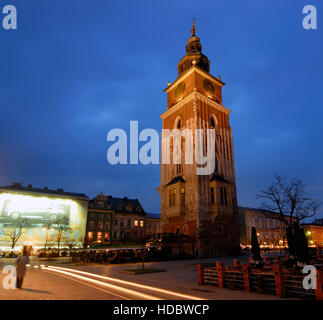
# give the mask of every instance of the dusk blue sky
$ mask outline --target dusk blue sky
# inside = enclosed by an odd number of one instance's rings
[[[106,140],[107,133],[114,128],[129,129],[129,120],[139,120],[139,129],[152,128],[161,131],[161,115],[166,109],[166,95],[162,90],[177,77],[177,63],[184,54],[193,16],[197,17],[197,34],[201,40],[203,51],[211,61],[211,73],[222,78],[226,85],[223,89],[223,104],[231,110],[231,126],[233,132],[238,199],[239,205],[259,207],[260,203],[256,199],[256,194],[271,183],[275,173],[303,180],[312,196],[323,201],[322,97],[323,53],[323,4],[319,0],[301,1],[292,0],[232,1],[174,1],[50,0],[0,0],[0,8],[8,4],[14,4],[18,12],[18,31],[6,31],[0,27],[0,102],[1,114],[0,137],[0,185],[7,185],[17,181],[41,187],[62,188],[67,191],[82,192],[92,197],[101,192],[109,195],[139,199],[146,212],[160,213],[160,199],[156,190],[160,181],[160,167],[156,165],[109,165],[105,157],[110,144]],[[316,5],[318,12],[318,30],[305,30],[302,26],[302,8],[308,4]]]

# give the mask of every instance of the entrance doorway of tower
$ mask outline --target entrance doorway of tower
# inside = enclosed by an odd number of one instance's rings
[[[187,235],[177,232],[175,233],[161,233],[153,234],[146,244],[147,247],[152,247],[156,248],[156,258],[159,259],[169,260],[174,259],[185,259],[189,258],[196,257],[197,252],[196,251],[196,240],[191,237]]]

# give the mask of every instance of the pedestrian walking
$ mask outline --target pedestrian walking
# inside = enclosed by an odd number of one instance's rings
[[[16,263],[16,287],[20,289],[21,289],[23,282],[23,280],[26,274],[26,264],[29,264],[30,260],[29,259],[28,252],[25,250],[24,250],[22,255],[18,255],[20,256],[16,259],[15,265]]]

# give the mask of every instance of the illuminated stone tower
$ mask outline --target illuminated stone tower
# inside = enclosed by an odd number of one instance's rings
[[[167,111],[162,114],[163,128],[171,130],[175,128],[180,130],[189,129],[193,132],[194,148],[196,129],[203,129],[202,143],[206,154],[207,136],[207,129],[215,129],[215,148],[216,160],[214,172],[207,175],[197,175],[198,165],[195,158],[192,164],[185,164],[185,139],[180,143],[182,164],[174,164],[171,160],[170,164],[161,164],[161,183],[158,189],[161,199],[161,232],[186,234],[196,240],[194,254],[200,256],[212,256],[220,254],[233,254],[239,252],[239,233],[235,176],[232,135],[229,120],[230,110],[222,105],[222,89],[224,85],[220,77],[216,78],[209,73],[210,67],[210,61],[201,51],[200,39],[196,35],[196,29],[193,22],[190,37],[187,42],[185,55],[178,64],[178,78],[164,90],[167,94]],[[162,147],[162,157],[168,152],[172,160],[173,154],[174,138],[170,138],[169,151]],[[191,248],[183,248],[187,251],[193,250]]]

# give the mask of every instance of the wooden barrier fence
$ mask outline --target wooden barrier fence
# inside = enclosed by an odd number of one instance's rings
[[[225,266],[221,263],[217,262],[215,267],[205,267],[200,263],[197,268],[198,274],[198,285],[213,285],[222,288],[227,288],[233,290],[242,290],[250,292],[257,292],[263,294],[271,294],[283,297],[295,297],[305,299],[310,299],[323,300],[323,270],[317,270],[317,288],[313,289],[305,290],[303,286],[303,280],[306,275],[289,273],[285,271],[277,264],[272,265],[270,271],[268,268],[264,271],[252,268],[249,264],[242,265],[241,266],[237,260],[232,266]]]

